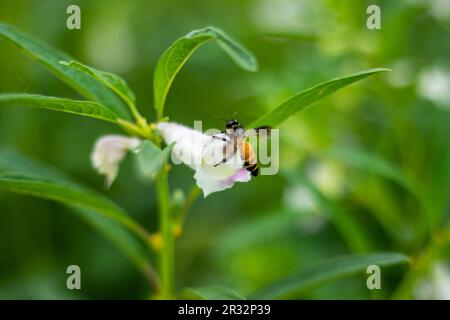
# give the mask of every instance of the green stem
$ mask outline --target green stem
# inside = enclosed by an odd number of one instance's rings
[[[126,98],[126,102],[134,118],[139,126],[144,127],[148,124],[147,123],[144,117],[138,112],[137,108],[134,103],[127,99]]]
[[[194,185],[188,195],[183,205],[180,209],[176,215],[177,223],[177,224],[181,231],[184,227],[186,217],[193,203],[194,203],[201,193],[201,189],[195,185]]]
[[[170,214],[171,210],[170,201],[170,193],[168,181],[168,175],[167,170],[163,169],[156,178],[156,192],[158,205],[160,229],[163,241],[163,246],[160,252],[159,270],[161,283],[160,290],[160,299],[170,299],[173,297],[174,283],[174,238],[172,231],[172,220]]]
[[[138,125],[134,123],[132,123],[122,119],[118,119],[117,122],[122,128],[124,130],[131,135],[150,140],[152,142],[159,146],[160,142],[160,138],[155,134],[154,129],[153,129],[149,126],[143,127]]]
[[[132,100],[126,95],[121,91],[119,90],[114,86],[108,85],[108,87],[118,95],[126,104],[132,115],[136,121],[137,125],[141,127],[145,127],[147,124],[146,120],[139,112],[136,106],[134,101]]]

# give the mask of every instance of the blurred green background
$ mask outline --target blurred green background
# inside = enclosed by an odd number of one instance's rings
[[[292,118],[281,126],[280,173],[273,176],[263,176],[196,202],[189,214],[184,232],[177,242],[176,267],[177,288],[212,284],[228,286],[245,295],[272,282],[334,256],[355,252],[396,251],[412,256],[412,268],[391,268],[382,275],[383,289],[374,295],[366,287],[366,275],[362,273],[304,293],[297,298],[450,298],[449,246],[450,160],[450,2],[437,0],[371,1],[244,0],[221,1],[110,1],[0,0],[0,19],[68,53],[83,63],[119,74],[125,78],[136,94],[140,111],[150,118],[154,117],[152,105],[152,75],[157,59],[174,40],[194,29],[209,25],[223,29],[255,53],[261,66],[258,73],[245,73],[233,64],[218,47],[210,43],[196,52],[178,76],[169,95],[166,110],[172,121],[192,125],[194,120],[203,120],[204,128],[224,126],[220,118],[230,118],[236,110],[238,119],[245,125],[296,92],[328,79],[375,67],[389,67],[393,72],[380,74],[344,89]],[[61,205],[0,190],[0,298],[146,298],[150,294],[145,281],[126,258],[101,236]],[[103,189],[103,178],[93,171],[89,158],[94,141],[101,135],[121,131],[115,126],[91,119],[35,109],[0,108],[0,146],[13,148],[24,154],[57,167],[111,198],[152,231],[156,229],[156,209],[153,186],[137,178],[130,158],[124,162],[117,180],[109,191]],[[0,41],[0,92],[40,93],[45,95],[79,98],[70,88],[5,41]],[[190,169],[178,165],[170,175],[171,188],[188,191],[194,182]],[[66,266],[78,264],[82,271],[82,291],[69,291],[66,287]],[[66,7],[78,3],[82,13],[82,30],[66,29]],[[368,30],[366,9],[371,3],[381,6],[382,30]]]

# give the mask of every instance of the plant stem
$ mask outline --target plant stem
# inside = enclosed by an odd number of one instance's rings
[[[151,127],[152,126],[143,127],[138,125],[134,123],[132,123],[122,119],[118,119],[117,122],[122,128],[124,130],[128,133],[130,134],[138,137],[147,139],[155,144],[159,146],[160,142],[160,138],[156,135]]]
[[[173,297],[174,281],[174,239],[172,231],[172,220],[170,215],[171,211],[170,200],[170,193],[168,181],[168,175],[167,170],[163,169],[156,177],[156,192],[158,205],[160,229],[163,240],[163,246],[160,252],[159,270],[161,283],[160,290],[160,299],[170,299]]]
[[[188,195],[185,202],[176,215],[177,223],[178,227],[182,230],[184,228],[184,224],[186,219],[186,217],[192,205],[196,200],[201,193],[201,189],[195,185],[194,185]]]

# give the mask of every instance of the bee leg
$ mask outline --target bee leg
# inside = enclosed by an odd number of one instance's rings
[[[226,162],[228,159],[227,158],[223,158],[220,162],[215,164],[214,167],[216,167],[221,164],[226,163]]]
[[[216,167],[221,164],[225,163],[230,159],[231,159],[233,155],[237,152],[237,146],[235,143],[233,146],[233,152],[227,152],[227,147],[225,146],[224,150],[225,156],[220,162],[215,164],[214,167]]]
[[[226,142],[230,141],[228,140],[227,139],[223,137],[219,137],[215,135],[212,135],[212,138],[215,139],[220,140]]]

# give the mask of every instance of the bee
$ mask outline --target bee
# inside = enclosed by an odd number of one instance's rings
[[[214,167],[226,163],[239,149],[240,157],[244,164],[244,168],[250,172],[252,176],[258,176],[259,172],[259,167],[253,147],[248,141],[248,134],[242,125],[235,119],[226,120],[225,130],[222,131],[220,136],[214,134],[212,137],[219,140],[225,141],[224,152],[225,157],[218,163],[215,164]],[[263,128],[267,132],[271,128],[268,126],[262,126],[254,129],[257,135]]]

